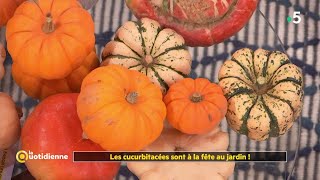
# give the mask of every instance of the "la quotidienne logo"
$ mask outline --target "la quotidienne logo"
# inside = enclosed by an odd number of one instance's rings
[[[30,159],[31,160],[64,160],[69,159],[68,155],[59,155],[48,153],[43,153],[35,154],[31,151],[30,151],[21,150],[17,152],[16,157],[17,162],[21,163],[25,163],[26,161]]]

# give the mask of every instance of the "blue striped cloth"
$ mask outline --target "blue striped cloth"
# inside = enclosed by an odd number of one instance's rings
[[[283,150],[288,151],[288,163],[237,163],[234,175],[229,179],[286,179],[292,170],[293,172],[291,179],[308,179],[320,180],[320,118],[319,114],[320,108],[320,62],[319,58],[320,50],[319,40],[320,28],[319,15],[320,4],[319,0],[265,0],[260,2],[257,12],[253,15],[247,26],[234,36],[222,43],[206,48],[189,48],[193,58],[191,77],[204,77],[210,79],[214,82],[218,82],[217,77],[218,70],[224,61],[230,57],[230,54],[240,48],[247,47],[254,49],[261,48],[272,50],[286,51],[292,62],[302,68],[304,74],[305,84],[305,92],[304,105],[302,116],[286,135],[263,142],[258,142],[252,141],[244,136],[236,134],[227,127],[226,120],[221,123],[222,130],[230,133],[230,150],[236,150],[243,151],[247,150],[254,151],[260,151]],[[111,40],[118,27],[128,20],[136,20],[125,4],[123,0],[100,0],[94,8],[90,10],[95,23],[96,45],[99,55],[104,45]],[[10,93],[19,105],[23,106],[24,118],[31,112],[37,101],[27,97],[13,81],[10,75],[11,69],[11,61],[9,56],[5,63],[7,71],[5,78],[0,85],[0,90]],[[118,175],[117,179],[137,179],[123,164]],[[301,23],[297,25],[287,22],[287,16],[292,16],[294,11],[300,11],[302,19]],[[26,168],[23,165],[17,164],[13,174],[17,174]],[[280,46],[282,41],[284,46]],[[271,28],[270,23],[274,29]]]

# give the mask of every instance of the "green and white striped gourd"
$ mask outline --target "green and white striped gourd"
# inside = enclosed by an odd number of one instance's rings
[[[185,45],[184,38],[171,29],[162,29],[158,22],[147,18],[143,18],[137,22],[129,21],[127,22],[117,30],[114,40],[109,42],[105,47],[102,54],[102,65],[117,64],[128,68],[129,69],[136,70],[148,76],[154,84],[159,85],[163,93],[167,91],[170,85],[183,78],[189,75],[191,68],[191,56]]]
[[[231,60],[225,61],[219,73],[219,84],[223,89],[225,95],[228,101],[228,110],[226,116],[228,124],[233,130],[241,134],[247,135],[251,139],[260,141],[268,139],[270,137],[277,137],[286,133],[292,126],[295,120],[297,119],[301,112],[303,101],[303,76],[301,70],[295,65],[291,63],[286,54],[278,51],[270,51],[259,49],[254,52],[248,48],[244,48],[237,51],[233,54]]]

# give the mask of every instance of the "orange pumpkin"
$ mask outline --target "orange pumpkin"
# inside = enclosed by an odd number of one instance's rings
[[[7,22],[13,15],[16,9],[21,3],[25,1],[26,0],[0,0],[0,27],[5,26]]]
[[[167,118],[170,124],[175,128],[187,134],[201,134],[206,133],[213,129],[217,125],[218,125],[225,115],[227,110],[227,101],[224,96],[221,87],[213,83],[208,80],[203,78],[199,78],[194,80],[190,78],[185,79],[181,80],[171,86],[167,94],[164,99],[164,101],[167,107]]]
[[[32,97],[36,99],[43,99],[51,95],[61,93],[76,92],[80,92],[81,84],[86,75],[94,69],[99,66],[99,60],[96,55],[95,51],[92,51],[79,68],[75,70],[68,76],[66,78],[54,80],[47,80],[31,76],[23,73],[15,63],[12,66],[12,75],[15,81],[24,91],[27,95]]]
[[[95,42],[94,31],[94,24],[90,14],[85,10],[81,6],[76,0],[40,0],[38,3],[27,1],[20,6],[16,11],[13,17],[8,21],[6,34],[7,42],[7,47],[13,59],[13,61],[20,70],[26,74],[32,76],[50,80],[64,78],[81,65],[83,61],[91,52],[94,47]]]
[[[106,150],[117,151],[137,151],[144,148],[159,137],[163,128],[163,124],[166,114],[166,107],[162,100],[162,93],[159,87],[153,84],[146,75],[133,70],[129,70],[119,65],[110,65],[97,68],[94,70],[84,79],[78,99],[77,104],[77,109],[82,125],[84,131],[88,138],[101,146]]]

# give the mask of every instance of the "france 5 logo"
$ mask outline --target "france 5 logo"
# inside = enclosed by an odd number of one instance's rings
[[[287,19],[288,23],[293,22],[295,24],[299,24],[300,23],[302,19],[300,15],[301,15],[300,11],[294,11],[293,14],[292,18],[291,16],[288,16]]]

